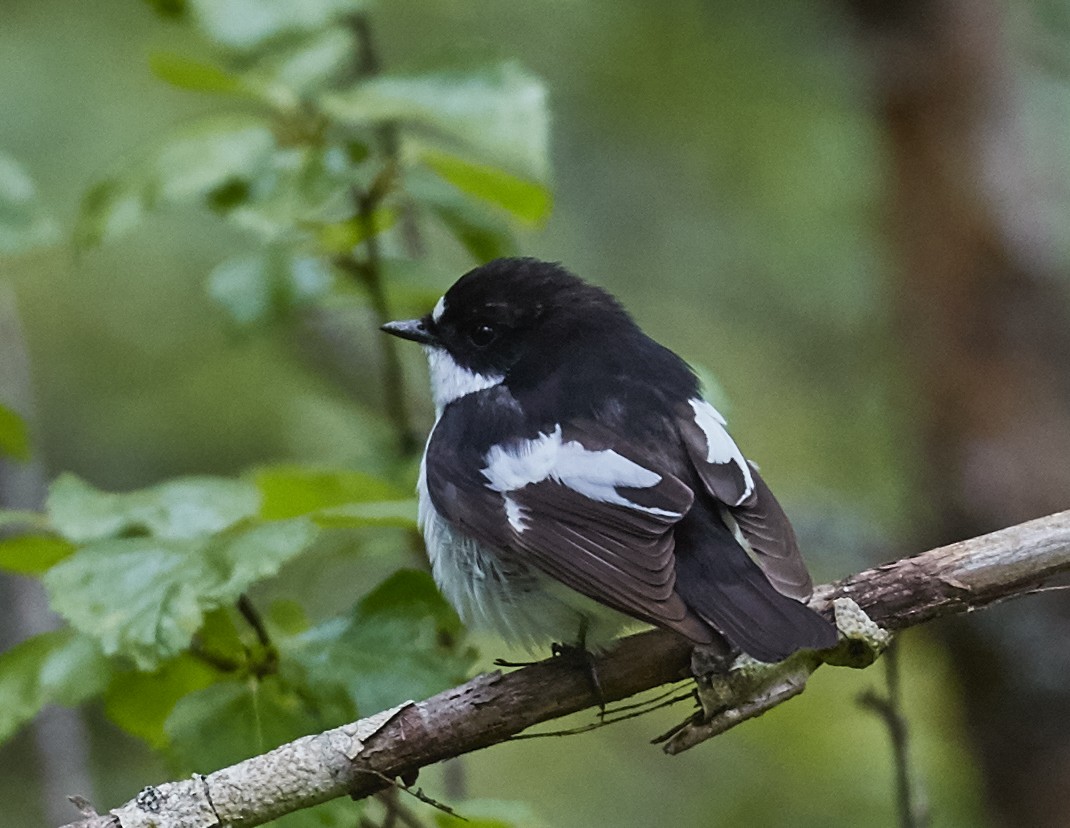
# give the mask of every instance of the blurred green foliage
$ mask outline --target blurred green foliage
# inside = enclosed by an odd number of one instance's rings
[[[425,574],[413,537],[415,458],[398,450],[400,429],[382,380],[381,318],[426,312],[446,285],[473,263],[520,250],[558,260],[615,290],[654,336],[712,370],[731,397],[733,430],[799,515],[822,579],[858,568],[860,545],[881,546],[908,513],[895,402],[901,394],[883,315],[877,138],[859,95],[857,59],[841,21],[827,9],[799,6],[765,11],[723,2],[601,4],[322,0],[100,0],[91,10],[67,4],[8,0],[0,33],[0,94],[18,115],[0,124],[0,145],[21,163],[0,159],[0,255],[21,302],[39,401],[33,453],[55,476],[46,514],[0,513],[0,523],[22,528],[0,542],[0,569],[43,578],[70,625],[0,653],[0,738],[12,735],[45,704],[86,702],[103,743],[125,732],[167,760],[166,772],[204,771],[379,707],[452,684],[474,668],[472,648]],[[891,822],[894,808],[885,734],[853,701],[872,676],[819,675],[806,697],[691,754],[668,761],[644,742],[679,713],[579,738],[504,745],[468,761],[469,789],[478,797],[523,799],[552,824],[815,825]],[[980,807],[943,660],[918,637],[907,660],[916,752],[939,825],[980,825]],[[127,799],[145,779],[146,751],[129,741],[96,747],[103,806]],[[518,806],[456,803],[477,825],[539,824]],[[0,453],[26,457],[26,427],[0,408]],[[353,824],[353,804],[336,802],[284,824]],[[22,787],[17,734],[0,759],[11,790]],[[406,385],[418,424],[430,419],[419,381]],[[419,354],[400,354],[406,376],[420,375]],[[36,823],[30,802],[12,820]],[[54,246],[61,224],[75,243]]]

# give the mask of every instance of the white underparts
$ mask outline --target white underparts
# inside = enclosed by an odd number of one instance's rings
[[[643,489],[656,486],[662,479],[660,475],[611,450],[589,450],[577,441],[563,442],[560,423],[552,432],[541,434],[536,438],[507,445],[494,445],[485,456],[485,467],[482,472],[490,489],[504,494],[549,479],[560,483],[582,496],[596,501],[615,504],[651,514],[680,518],[679,513],[634,503],[618,493],[618,487]],[[507,515],[510,501],[506,497]],[[511,517],[509,522],[517,528]]]
[[[455,528],[438,513],[429,496],[424,470],[422,466],[419,483],[419,522],[425,538],[434,577],[441,591],[468,626],[492,630],[509,642],[533,651],[551,641],[578,644],[581,631],[586,631],[585,646],[592,650],[605,646],[625,628],[634,624],[633,620],[568,588],[506,551],[486,546]],[[507,498],[506,511],[522,526],[524,518],[517,503]],[[518,511],[512,512],[509,502],[513,502]]]
[[[439,417],[447,405],[455,400],[473,393],[493,387],[501,383],[505,377],[498,375],[483,375],[460,366],[446,350],[432,346],[425,346],[429,368],[432,395]]]
[[[736,444],[725,428],[726,422],[723,416],[709,403],[704,400],[696,398],[689,401],[695,416],[695,422],[705,435],[707,446],[707,462],[714,464],[734,463],[740,470],[744,483],[744,491],[737,501],[729,505],[737,506],[750,497],[754,487],[753,477],[749,465]]]

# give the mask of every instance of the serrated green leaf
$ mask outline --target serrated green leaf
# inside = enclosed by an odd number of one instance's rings
[[[56,237],[57,228],[54,222],[44,211],[41,205],[36,187],[21,165],[5,153],[0,153],[0,253],[16,253],[49,243]]]
[[[521,220],[531,224],[542,223],[549,215],[552,204],[551,194],[545,186],[535,181],[519,177],[498,168],[467,160],[445,151],[428,149],[422,154],[421,159],[426,166],[458,189],[477,199],[501,208]]]
[[[379,76],[345,91],[325,94],[321,102],[327,114],[349,125],[361,127],[392,121],[423,129],[428,135],[445,137],[466,147],[482,160],[491,160],[519,173],[540,180],[545,179],[548,168],[548,115],[545,90],[541,82],[518,65],[511,62],[482,70],[465,73],[441,73],[410,77]]]
[[[217,66],[182,55],[168,52],[156,52],[149,57],[149,65],[152,72],[159,78],[176,87],[196,91],[224,93],[233,93],[243,91],[243,86],[241,78]]]
[[[75,628],[99,640],[106,654],[124,654],[134,659],[141,669],[150,669],[181,652],[201,626],[206,612],[233,601],[252,584],[276,574],[283,565],[301,553],[315,540],[317,530],[310,521],[294,520],[261,525],[222,536],[192,539],[128,538],[91,543],[48,571],[43,577],[53,608],[70,621]]]
[[[165,721],[179,700],[218,681],[219,673],[213,668],[188,654],[181,654],[152,672],[126,671],[115,675],[105,694],[105,712],[109,719],[129,734],[143,739],[155,749],[164,749],[169,742],[164,729]]]
[[[270,677],[262,681],[220,682],[184,696],[174,707],[165,724],[165,730],[172,752],[187,769],[205,772],[227,766],[321,729],[319,718],[313,714],[299,694],[282,686],[278,680]]]
[[[29,460],[30,451],[28,430],[24,420],[10,408],[0,404],[0,455],[5,454],[18,460]]]
[[[186,0],[198,25],[207,36],[227,47],[242,50],[252,50],[281,35],[292,32],[312,31],[325,28],[340,17],[359,11],[365,7],[367,0],[304,0],[297,2],[290,0]]]
[[[353,503],[364,503],[401,498],[404,493],[392,484],[379,478],[357,471],[286,465],[259,468],[252,476],[260,495],[261,517],[270,520],[282,519],[310,514],[323,509]]]
[[[71,541],[82,543],[138,532],[147,533],[158,538],[180,540],[215,534],[257,514],[259,507],[259,496],[254,486],[245,481],[211,477],[190,477],[171,480],[146,489],[125,493],[112,493],[98,490],[71,474],[63,474],[51,485],[46,505],[47,512],[54,528]]]
[[[283,644],[284,655],[302,666],[307,673],[310,686],[339,687],[347,693],[364,716],[410,698],[424,698],[462,680],[472,665],[473,653],[459,644],[461,626],[457,616],[437,591],[430,576],[421,572],[406,570],[394,574],[360,602],[350,617],[328,620]]]
[[[95,642],[68,629],[45,633],[26,640],[0,655],[0,742],[6,741],[19,727],[34,717],[45,705],[55,703],[72,706],[101,692],[108,679],[109,667]]]
[[[50,535],[28,534],[0,539],[0,570],[23,575],[39,575],[74,552],[76,547],[67,540]]]
[[[234,257],[218,265],[208,276],[206,288],[211,300],[225,311],[232,322],[242,327],[265,323],[283,317],[297,308],[313,302],[328,293],[334,281],[333,273],[324,261],[316,257],[288,254],[277,247],[265,251]]]

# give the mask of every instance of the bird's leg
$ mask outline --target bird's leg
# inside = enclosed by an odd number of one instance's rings
[[[604,718],[606,705],[604,692],[598,673],[594,654],[586,648],[586,639],[588,627],[588,617],[582,616],[577,637],[577,644],[552,643],[551,648],[552,655],[556,657],[567,658],[580,663],[586,671],[591,686],[598,700],[599,716]]]

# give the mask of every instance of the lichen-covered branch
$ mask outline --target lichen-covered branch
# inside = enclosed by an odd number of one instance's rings
[[[529,727],[599,704],[586,673],[565,659],[550,659],[506,674],[491,672],[423,701],[406,703],[367,719],[291,743],[210,775],[144,789],[135,799],[103,816],[90,816],[65,828],[202,828],[258,825],[289,812],[343,795],[363,797],[382,789],[393,779],[410,780],[426,765],[496,744]],[[894,631],[952,614],[970,611],[1027,593],[1060,573],[1070,571],[1070,515],[1067,511],[873,568],[817,589],[812,605],[828,612],[837,599],[850,598],[881,626]],[[613,702],[661,685],[690,677],[692,648],[678,636],[659,630],[632,635],[596,661],[604,702]],[[740,697],[727,699],[715,717],[729,727],[797,694],[802,689],[794,672],[782,681],[740,682]]]

